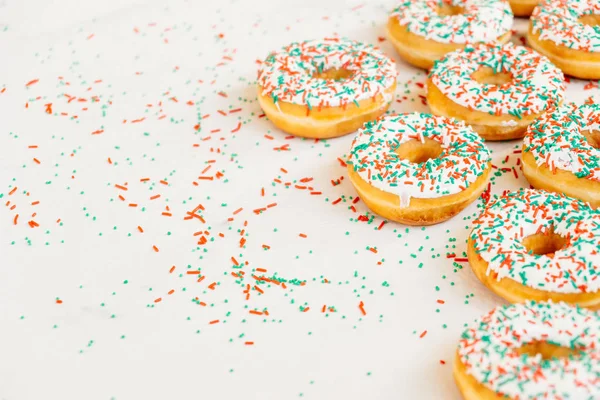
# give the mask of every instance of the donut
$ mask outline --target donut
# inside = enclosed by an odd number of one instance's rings
[[[562,303],[528,301],[524,303],[497,307],[467,326],[462,335],[458,345],[453,370],[455,381],[464,398],[468,400],[493,399],[568,399],[592,400],[600,398],[600,317],[597,313]]]
[[[526,300],[561,301],[595,309],[600,308],[600,212],[579,200],[562,195],[533,189],[522,189],[502,196],[488,205],[482,214],[474,223],[474,228],[468,239],[468,259],[472,269],[481,282],[498,295],[511,302],[522,302]]]
[[[583,79],[600,79],[600,3],[596,0],[546,0],[539,4],[532,13],[527,34],[527,40],[530,46],[540,53],[545,55],[566,74]]]
[[[410,225],[431,225],[447,220],[458,213],[476,199],[486,187],[491,167],[490,154],[480,137],[464,124],[453,119],[418,113],[389,115],[365,124],[354,139],[348,159],[348,174],[360,197],[370,210],[387,219]]]
[[[377,118],[387,110],[392,101],[396,85],[396,71],[394,62],[372,46],[345,39],[327,38],[322,40],[293,43],[277,52],[271,53],[261,65],[258,74],[258,101],[268,118],[280,129],[294,135],[313,138],[329,138],[341,136],[357,130],[363,123]]]
[[[478,44],[448,54],[438,62],[430,72],[427,82],[427,101],[434,114],[457,118],[464,121],[486,140],[505,140],[523,137],[529,124],[545,111],[562,103],[565,89],[564,77],[561,71],[546,58],[525,47],[513,45]]]
[[[522,17],[529,17],[532,13],[535,8],[539,3],[539,0],[509,0],[510,6],[512,11],[515,16]]]
[[[504,0],[458,0],[444,1],[404,0],[390,15],[387,26],[388,37],[402,58],[411,64],[420,68],[429,69],[433,66],[434,62],[448,53],[465,47],[466,44],[483,42],[488,43],[495,42],[506,43],[510,39],[513,20],[513,16],[508,3]]]
[[[525,176],[532,186],[537,188],[565,194],[582,200],[589,203],[594,209],[600,207],[600,106],[596,104],[587,104],[580,106],[573,104],[566,104],[557,109],[547,113],[534,122],[528,129],[523,145],[522,168]]]

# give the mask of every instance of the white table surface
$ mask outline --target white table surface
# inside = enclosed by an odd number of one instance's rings
[[[255,97],[256,60],[292,41],[338,35],[377,44],[398,61],[399,85],[391,112],[428,111],[421,99],[426,74],[401,62],[385,38],[386,17],[394,1],[154,1],[0,0],[0,289],[0,399],[459,399],[450,371],[457,342],[464,325],[503,301],[480,284],[464,261],[454,265],[447,253],[463,258],[471,221],[481,211],[481,199],[448,223],[426,228],[408,228],[391,222],[378,229],[383,220],[357,221],[358,215],[371,215],[360,200],[351,211],[356,193],[339,161],[348,152],[352,136],[326,141],[290,139],[264,119]],[[527,185],[517,164],[520,141],[492,145],[494,165],[506,169],[493,178],[493,194]],[[568,100],[580,101],[599,92],[595,84],[573,80],[568,85]],[[262,283],[256,291],[252,273],[293,280],[286,286]],[[244,281],[233,277],[233,257],[243,265]],[[183,218],[200,203],[204,220]],[[515,25],[521,33],[527,22],[519,19]],[[252,211],[277,202],[260,215]],[[186,272],[200,269],[204,280]],[[318,196],[294,185],[311,186]],[[250,284],[250,298],[246,301],[246,284]],[[250,314],[267,309],[269,315]],[[336,308],[323,314],[322,306]],[[196,244],[203,234],[208,242]]]

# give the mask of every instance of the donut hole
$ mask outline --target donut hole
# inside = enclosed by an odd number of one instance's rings
[[[542,233],[537,233],[526,237],[522,240],[522,244],[530,254],[539,255],[545,255],[553,258],[555,252],[565,248],[567,245],[567,239],[563,236],[556,233],[551,228],[548,232]]]
[[[353,76],[353,72],[347,69],[330,68],[313,73],[312,77],[318,79],[336,81],[340,81],[347,80]]]
[[[502,71],[494,71],[491,67],[481,66],[476,72],[472,74],[472,78],[480,84],[501,86],[507,84],[511,83],[513,81],[513,77],[511,73]]]
[[[465,13],[465,9],[463,7],[452,5],[453,4],[442,3],[442,4],[438,6],[436,11],[438,15],[443,17],[450,16],[455,16],[460,15]]]
[[[521,355],[525,354],[534,357],[538,354],[541,354],[543,360],[560,359],[579,356],[583,353],[582,349],[565,347],[544,341],[533,341],[525,344],[516,350],[517,354]]]
[[[425,138],[424,142],[414,139],[408,141],[403,143],[395,150],[400,159],[408,161],[415,164],[423,163],[431,159],[434,159],[440,156],[443,150],[441,144],[434,140],[427,138]]]
[[[590,145],[596,149],[600,149],[600,131],[598,130],[585,130],[581,132],[582,134]]]
[[[590,15],[585,15],[580,17],[578,20],[581,23],[585,25],[593,27],[598,26],[600,25],[600,14],[588,14]]]

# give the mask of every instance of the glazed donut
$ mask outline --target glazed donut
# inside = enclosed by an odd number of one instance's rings
[[[474,228],[468,240],[468,260],[475,274],[489,289],[510,302],[522,302],[526,300],[546,301],[544,300],[563,301],[594,309],[600,307],[600,213],[579,200],[545,191],[524,189],[504,195],[490,204],[474,223]]]
[[[522,17],[529,17],[532,13],[535,8],[539,3],[539,0],[509,0],[510,6],[512,11],[515,16]]]
[[[565,88],[564,77],[561,71],[553,65],[544,57],[527,48],[510,44],[503,45],[479,44],[449,54],[439,61],[430,72],[427,83],[427,101],[434,114],[457,118],[466,122],[486,140],[506,140],[524,137],[527,126],[546,110],[563,102]]]
[[[600,316],[594,312],[560,303],[530,301],[525,303],[497,307],[467,327],[460,339],[453,368],[454,378],[464,398],[468,400],[499,399],[600,399]]]
[[[486,187],[491,166],[490,153],[480,138],[467,126],[457,120],[426,114],[413,113],[387,116],[365,124],[354,139],[348,161],[348,174],[360,197],[372,211],[388,219],[410,225],[431,225],[447,220],[461,211],[477,198]]]
[[[469,43],[490,42],[506,43],[510,39],[513,20],[513,15],[508,4],[505,0],[446,0],[442,2],[427,0],[404,0],[390,15],[387,26],[388,37],[400,55],[409,63],[418,67],[428,69],[432,67],[434,62],[450,52],[463,48]]]
[[[375,119],[386,111],[393,99],[397,74],[394,62],[372,46],[345,39],[332,38],[291,44],[280,51],[270,54],[261,65],[258,75],[258,100],[266,115],[278,128],[295,135],[314,138],[329,138],[344,135],[357,130],[365,122]]]
[[[523,144],[522,167],[524,174],[531,185],[537,188],[565,194],[582,200],[589,203],[594,208],[600,207],[600,106],[596,104],[588,104],[580,106],[573,104],[567,104],[542,116],[529,127]]]
[[[596,0],[546,0],[539,4],[532,13],[527,34],[527,40],[530,46],[540,53],[545,55],[566,74],[583,79],[600,79],[600,3]]]

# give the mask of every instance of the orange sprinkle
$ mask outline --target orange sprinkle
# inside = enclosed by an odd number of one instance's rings
[[[214,321],[210,321],[209,324],[215,324],[221,322],[218,320],[212,320]]]
[[[34,79],[30,81],[25,85],[27,87],[32,85],[40,81],[38,80],[40,79]]]
[[[310,309],[310,307],[307,307],[303,309],[303,312],[308,312]]]
[[[238,132],[241,128],[242,125],[241,122],[238,122],[238,123],[237,127],[232,130],[231,129],[231,133],[233,133]]]
[[[156,195],[152,196],[151,195],[150,200],[153,200],[158,198],[162,196],[159,194]]]
[[[214,290],[215,290],[216,284],[216,282],[214,282],[209,285],[208,286],[209,289]]]
[[[258,311],[254,310],[250,310],[249,312],[250,314],[259,315],[263,315],[263,312]]]
[[[139,232],[143,233],[144,232],[142,227],[140,226],[139,226],[136,228],[140,231]]]
[[[307,235],[303,233],[301,233],[300,232],[299,237],[306,238],[307,238]]]
[[[358,306],[362,314],[362,315],[366,315],[367,314],[365,309],[364,308],[364,303],[361,301]]]
[[[159,250],[157,246],[155,245],[153,245],[153,248],[155,252],[159,252]]]
[[[244,343],[246,344],[244,345],[254,345],[254,342],[250,341],[248,341]]]
[[[377,249],[375,248],[369,248],[370,251],[374,253],[377,253]]]
[[[171,289],[168,293],[168,295],[170,295],[174,293],[174,289]]]
[[[264,294],[264,291],[257,286],[255,284],[254,288],[255,290],[262,294]]]
[[[267,271],[266,269],[262,268],[256,268],[256,271],[266,273]]]
[[[61,304],[64,302],[60,299],[56,299],[56,304]]]
[[[164,216],[168,216],[171,217],[172,215],[171,213],[167,212],[162,212],[163,217]]]
[[[13,221],[14,225],[17,225],[18,221],[19,214],[16,214]]]
[[[135,203],[131,203],[127,206],[132,207],[136,207],[139,206]]]
[[[158,298],[153,301],[156,303],[158,303],[162,301],[162,298]]]
[[[115,184],[115,187],[122,190],[126,191],[129,189],[126,187],[121,185]]]
[[[427,334],[427,330],[424,330],[420,335],[419,337],[422,338]]]
[[[107,160],[109,164],[112,164],[112,161],[110,157],[107,159]]]
[[[175,266],[172,266],[169,271],[169,273],[173,273],[176,268]]]
[[[7,194],[10,195],[14,194],[17,189],[17,187],[15,187]]]

